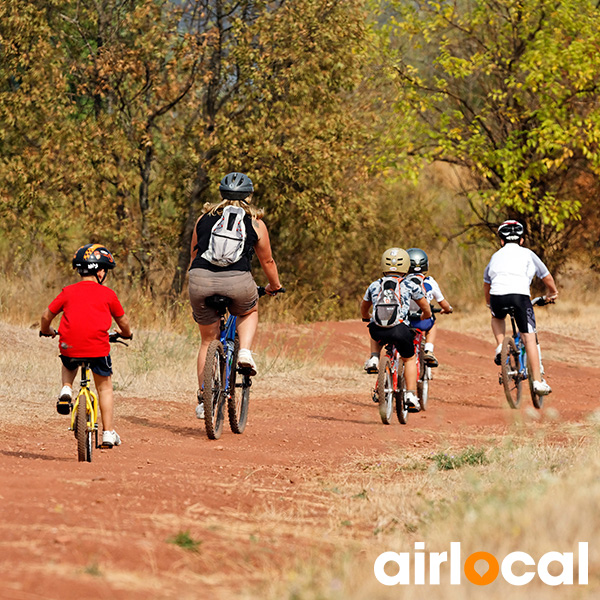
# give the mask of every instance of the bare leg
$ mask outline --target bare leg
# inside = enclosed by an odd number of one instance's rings
[[[492,316],[491,323],[492,330],[496,340],[497,346],[502,345],[505,335],[505,323],[504,319],[499,319]]]
[[[77,369],[73,370],[69,370],[62,364],[62,385],[64,386],[66,385],[73,388],[73,383],[77,373]]]
[[[113,414],[114,398],[112,380],[111,376],[103,376],[93,373],[94,380],[98,396],[103,428],[103,431],[114,431],[114,426]]]
[[[410,358],[402,358],[404,365],[404,375],[406,387],[406,390],[416,393],[417,385],[417,372],[416,357],[414,356]]]
[[[250,349],[252,345],[258,326],[258,310],[256,309],[251,312],[237,318],[237,328],[240,344],[240,348]]]
[[[370,338],[370,349],[371,355],[375,355],[380,356],[381,346],[377,341],[372,338]]]
[[[220,332],[219,321],[215,321],[214,323],[207,325],[199,325],[199,328],[201,336],[201,343],[198,354],[197,365],[198,389],[202,389],[203,379],[203,373],[208,347],[212,341],[217,340]]]
[[[426,332],[426,343],[431,344],[433,347],[435,344],[435,339],[436,341],[438,327],[437,322],[434,322],[434,323],[430,330]]]

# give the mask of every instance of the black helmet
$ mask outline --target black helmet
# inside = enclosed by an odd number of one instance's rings
[[[418,248],[411,248],[407,250],[409,255],[411,264],[410,268],[409,273],[415,273],[426,274],[428,271],[428,257],[426,253],[422,250]]]
[[[515,220],[506,220],[499,226],[498,230],[498,234],[501,239],[505,242],[519,242],[519,240],[523,238],[524,234],[524,229],[523,225],[519,222]]]
[[[243,173],[236,172],[232,172],[223,177],[220,183],[219,190],[223,199],[232,200],[243,200],[253,193],[254,189],[251,179]]]
[[[74,269],[77,269],[80,275],[92,275],[96,274],[98,270],[103,269],[107,270],[115,268],[115,261],[110,251],[105,247],[99,244],[88,244],[79,248],[74,255],[72,263]]]

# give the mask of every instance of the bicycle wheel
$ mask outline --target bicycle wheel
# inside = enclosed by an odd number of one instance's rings
[[[409,410],[407,405],[405,401],[404,394],[406,388],[405,381],[403,373],[399,382],[399,388],[396,392],[396,412],[398,419],[401,424],[407,424],[408,420],[408,416]]]
[[[522,382],[521,375],[519,371],[519,355],[513,337],[505,337],[503,342],[501,354],[502,382],[506,398],[510,407],[515,409],[520,406],[522,390],[521,386]]]
[[[393,377],[391,363],[389,358],[386,354],[380,362],[377,383],[377,390],[379,406],[379,412],[381,419],[384,424],[390,424],[393,408]]]
[[[86,397],[82,394],[79,399],[75,424],[76,428],[75,434],[77,439],[78,455],[78,462],[91,462],[92,454],[92,432],[88,427],[88,415]]]
[[[211,439],[219,439],[222,433],[224,416],[224,367],[225,365],[223,347],[220,341],[215,340],[210,343],[207,353],[203,376],[204,381],[203,390],[203,399],[205,414],[204,418],[207,436]]]
[[[428,398],[429,382],[431,378],[431,368],[424,364],[423,366],[423,370],[421,373],[421,378],[417,385],[417,391],[422,411],[427,410]]]
[[[531,365],[528,357],[527,359],[528,382],[530,393],[534,407],[537,409],[541,409],[543,405],[544,397],[543,395],[540,395],[535,392],[533,386],[534,379],[532,374]]]
[[[251,382],[250,377],[246,374],[241,374],[242,383],[238,385],[242,390],[237,390],[238,384],[237,359],[239,347],[239,339],[236,332],[230,378],[228,400],[228,414],[231,431],[237,434],[243,433],[247,422],[250,388]]]

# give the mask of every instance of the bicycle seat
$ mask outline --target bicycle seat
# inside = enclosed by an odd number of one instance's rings
[[[205,298],[205,302],[206,306],[214,309],[220,314],[224,314],[232,302],[231,298],[217,294]]]

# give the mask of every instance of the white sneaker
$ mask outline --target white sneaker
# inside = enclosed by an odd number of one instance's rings
[[[378,372],[379,362],[379,357],[377,356],[372,356],[365,362],[364,366],[364,370],[368,373],[376,373]]]
[[[411,406],[415,408],[416,410],[420,410],[421,408],[418,398],[413,392],[407,391],[405,393],[405,402],[407,406]]]
[[[70,414],[70,412],[72,405],[72,388],[66,385],[61,389],[56,406],[57,411],[59,414],[66,415]]]
[[[533,381],[533,388],[534,392],[538,395],[547,395],[553,392],[551,388],[545,380],[540,381]]]
[[[203,420],[205,417],[205,413],[204,406],[203,402],[199,402],[197,405],[195,410],[197,418]]]
[[[121,440],[119,436],[114,429],[111,431],[103,431],[103,435],[102,440],[103,445],[108,447],[117,446],[121,444]]]
[[[256,365],[252,357],[251,350],[243,348],[238,351],[238,366],[244,368],[250,369],[250,375],[253,376],[257,374],[257,370]]]

